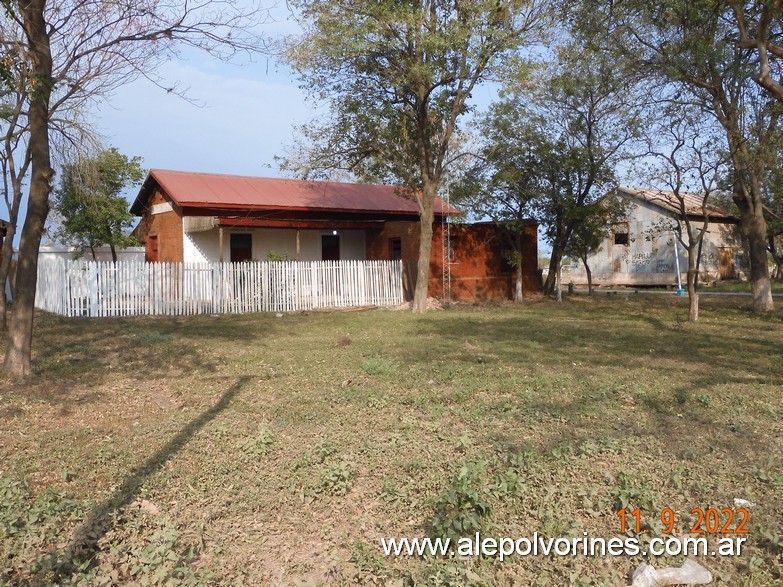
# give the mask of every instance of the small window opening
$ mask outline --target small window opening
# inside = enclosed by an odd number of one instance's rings
[[[629,234],[627,225],[622,225],[620,226],[615,226],[614,231],[614,244],[619,245],[628,246],[629,242]]]

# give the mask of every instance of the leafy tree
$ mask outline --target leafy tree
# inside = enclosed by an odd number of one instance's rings
[[[584,265],[588,281],[588,296],[593,294],[592,272],[589,263],[589,257],[598,250],[603,243],[613,233],[613,226],[627,218],[627,208],[619,198],[604,197],[593,203],[582,207],[579,211],[581,217],[577,222],[564,251],[565,255],[579,259]]]
[[[770,96],[779,101],[783,101],[783,86],[780,79],[783,54],[783,0],[726,0],[734,15],[738,37],[737,44],[741,49],[755,52],[757,61],[757,71],[754,79]]]
[[[254,6],[242,7],[238,3],[208,0],[200,3],[162,3],[152,0],[113,3],[76,0],[57,2],[50,0],[2,0],[0,19],[0,43],[6,52],[12,46],[26,67],[24,115],[17,129],[25,150],[24,160],[29,159],[29,187],[25,223],[22,229],[15,283],[15,301],[9,325],[4,366],[8,372],[17,375],[29,375],[37,272],[38,251],[49,210],[53,179],[53,136],[59,122],[67,120],[87,104],[105,96],[118,87],[140,76],[162,83],[155,75],[157,64],[177,53],[179,47],[187,45],[204,50],[219,58],[228,58],[240,51],[256,51],[263,45],[253,31],[267,14]]]
[[[570,45],[560,53],[561,63],[542,66],[537,84],[519,84],[515,92],[492,108],[488,120],[481,125],[484,145],[480,154],[489,169],[478,179],[484,182],[482,207],[495,209],[499,215],[519,213],[523,208],[532,211],[552,246],[549,271],[544,287],[545,294],[553,293],[563,256],[576,230],[585,224],[598,225],[590,220],[591,214],[604,214],[594,203],[615,185],[614,164],[624,156],[626,148],[635,136],[640,110],[634,90],[633,76],[618,78],[608,63],[591,59],[591,54]]]
[[[13,255],[13,245],[23,193],[23,180],[27,173],[30,163],[29,153],[20,142],[25,124],[28,80],[26,64],[15,47],[4,43],[3,50],[3,57],[0,61],[0,169],[2,175],[2,184],[3,200],[8,214],[6,234],[0,254],[0,329],[5,330],[7,319],[7,298],[5,285],[8,281]],[[0,20],[0,27],[8,25]],[[5,37],[1,32],[0,36]]]
[[[291,44],[289,59],[314,97],[327,101],[332,115],[301,130],[304,140],[283,167],[305,175],[332,170],[348,170],[362,179],[399,183],[419,205],[421,224],[417,276],[413,306],[414,312],[426,312],[426,304],[435,199],[442,181],[456,157],[455,144],[461,118],[470,110],[469,100],[472,92],[491,76],[499,62],[523,45],[535,42],[544,17],[545,0],[478,0],[456,1],[336,0],[329,2],[293,0],[305,35]]]
[[[748,243],[754,312],[765,312],[774,310],[767,260],[767,226],[764,215],[763,186],[770,165],[774,164],[774,143],[783,102],[774,101],[758,84],[754,75],[758,63],[753,53],[740,48],[736,31],[735,13],[730,3],[722,0],[675,0],[659,4],[642,0],[584,0],[568,4],[572,20],[578,23],[583,33],[607,54],[629,62],[633,68],[649,75],[651,88],[661,85],[660,97],[676,104],[691,104],[714,117],[723,130],[725,150],[729,153],[733,198],[740,212],[742,233]]]
[[[667,190],[656,197],[667,207],[673,205],[676,209],[676,221],[666,228],[673,230],[678,240],[688,254],[687,289],[689,297],[689,321],[697,322],[699,314],[699,297],[696,289],[702,245],[709,226],[709,220],[720,179],[725,176],[726,155],[720,148],[719,141],[707,124],[702,121],[698,111],[681,107],[665,109],[657,124],[652,127],[648,137],[649,145],[649,155],[654,162],[653,180]]]
[[[765,201],[768,237],[768,249],[775,265],[775,273],[774,278],[779,281],[783,281],[783,167],[778,159],[776,164],[770,171],[769,178],[765,185]]]
[[[139,242],[126,234],[134,222],[134,216],[128,211],[128,203],[121,193],[125,188],[140,184],[146,175],[139,157],[127,157],[114,148],[100,151],[94,158],[85,159],[65,167],[59,189],[55,192],[54,207],[63,220],[57,233],[58,239],[67,244],[75,243],[84,250],[89,249],[95,259],[95,246],[110,245],[113,261],[117,262],[116,247],[134,246]]]
[[[452,201],[461,208],[466,209],[476,218],[490,218],[503,228],[513,246],[513,251],[508,261],[515,270],[515,302],[522,302],[522,240],[527,218],[532,216],[531,201],[540,196],[537,172],[542,169],[541,152],[530,146],[543,140],[536,126],[520,124],[520,120],[528,116],[515,100],[507,100],[492,105],[488,113],[477,121],[477,131],[480,138],[479,150],[473,155],[474,163],[461,171],[459,178],[452,191]]]

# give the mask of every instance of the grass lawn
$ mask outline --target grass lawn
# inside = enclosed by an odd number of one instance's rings
[[[718,281],[707,284],[699,284],[699,290],[706,292],[748,293],[751,293],[751,284],[747,281]],[[783,282],[777,281],[772,281],[771,285],[773,293],[783,293]]]
[[[752,501],[742,556],[696,557],[714,576],[716,586],[783,586],[783,314],[753,317],[745,300],[702,299],[699,324],[684,323],[687,300],[668,297],[579,298],[563,302],[535,301],[518,306],[456,308],[420,316],[392,311],[140,319],[63,319],[40,314],[35,341],[36,376],[21,383],[0,379],[0,584],[333,585],[626,585],[629,573],[645,560],[640,556],[498,557],[384,557],[381,537],[455,536],[480,530],[485,537],[622,536],[617,508],[641,509],[641,542],[662,534],[661,512],[671,507],[677,530],[688,532],[697,520],[693,508],[732,508],[734,497]],[[681,564],[684,557],[649,558],[656,567]],[[637,536],[631,514],[626,536]]]

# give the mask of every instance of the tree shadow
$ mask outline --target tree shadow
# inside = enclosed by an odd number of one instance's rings
[[[94,506],[82,524],[75,529],[69,542],[64,548],[49,553],[48,557],[57,569],[51,583],[59,584],[75,571],[75,562],[92,560],[99,549],[99,542],[112,528],[111,514],[132,502],[136,494],[146,481],[159,470],[161,466],[174,456],[203,428],[227,408],[253,376],[245,375],[240,378],[224,392],[216,403],[191,421],[162,447],[131,473],[113,495],[102,502]]]

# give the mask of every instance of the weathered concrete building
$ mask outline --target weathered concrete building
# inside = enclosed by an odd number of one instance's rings
[[[594,285],[613,286],[634,286],[675,285],[677,280],[676,270],[678,262],[683,283],[687,269],[687,252],[676,240],[675,227],[680,220],[679,203],[671,192],[630,188],[619,188],[607,197],[621,198],[627,207],[627,221],[614,225],[611,233],[597,251],[588,258]],[[739,219],[716,206],[707,206],[708,227],[702,244],[699,267],[701,281],[738,278],[744,274],[747,264],[738,227]],[[700,226],[704,218],[701,197],[693,194],[684,194],[687,217]],[[564,274],[563,281],[578,284],[587,284],[587,274],[582,264],[572,262],[571,269]]]

